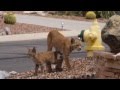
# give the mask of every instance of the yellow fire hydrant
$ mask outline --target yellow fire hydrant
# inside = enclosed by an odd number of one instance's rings
[[[87,30],[83,30],[80,34],[80,35],[77,36],[83,39],[82,40],[84,43],[85,41],[85,49],[87,52],[87,57],[93,57],[93,51],[105,50],[103,49],[105,49],[103,45],[102,46],[101,32],[100,28],[98,24],[97,19],[95,19],[92,26],[88,29]]]

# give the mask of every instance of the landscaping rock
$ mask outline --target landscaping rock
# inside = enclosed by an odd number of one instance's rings
[[[4,30],[6,34],[7,35],[11,35],[12,34],[10,28],[9,27],[5,27]]]
[[[115,15],[111,17],[108,21],[105,26],[102,30],[102,36],[103,42],[105,42],[110,48],[112,53],[116,53],[115,54],[120,52],[120,16],[119,15]]]
[[[37,14],[43,16],[47,15],[42,11],[25,11],[22,13],[27,14]]]
[[[12,71],[8,73],[11,75],[17,74],[17,72],[16,71]]]
[[[99,52],[95,53],[96,55],[97,56],[103,57],[96,60],[97,61],[96,64],[96,69],[97,67],[96,72],[96,77],[99,78],[103,78],[101,79],[106,78],[113,78],[117,79],[120,78],[120,53],[116,54],[111,53],[107,52]]]
[[[0,79],[4,79],[8,77],[10,74],[8,72],[4,71],[0,71]]]
[[[33,14],[37,12],[33,11],[23,11],[23,13],[28,14]]]

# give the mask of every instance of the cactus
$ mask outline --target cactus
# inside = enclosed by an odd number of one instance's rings
[[[96,18],[96,14],[92,11],[88,11],[86,14],[86,18],[89,19],[95,19]]]
[[[16,17],[14,13],[8,12],[10,13],[6,13],[4,16],[4,23],[9,24],[15,24],[16,22]]]

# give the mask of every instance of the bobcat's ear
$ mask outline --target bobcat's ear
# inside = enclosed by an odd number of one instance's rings
[[[71,38],[71,44],[75,43],[75,39],[73,38]]]
[[[36,48],[34,46],[32,52],[36,53]]]

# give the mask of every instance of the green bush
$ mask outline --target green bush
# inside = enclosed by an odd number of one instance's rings
[[[62,15],[75,16],[84,16],[86,12],[87,11],[55,11],[54,15],[55,14],[58,15]]]
[[[16,22],[16,17],[14,13],[9,13],[11,12],[7,13],[4,15],[4,23],[9,24],[15,24]]]
[[[102,18],[106,18],[107,19],[116,14],[116,12],[114,11],[96,11],[97,14]]]
[[[97,11],[94,11],[96,15],[96,18],[101,18],[101,12]]]
[[[88,11],[85,16],[87,19],[95,19],[96,18],[96,14],[92,11]]]

